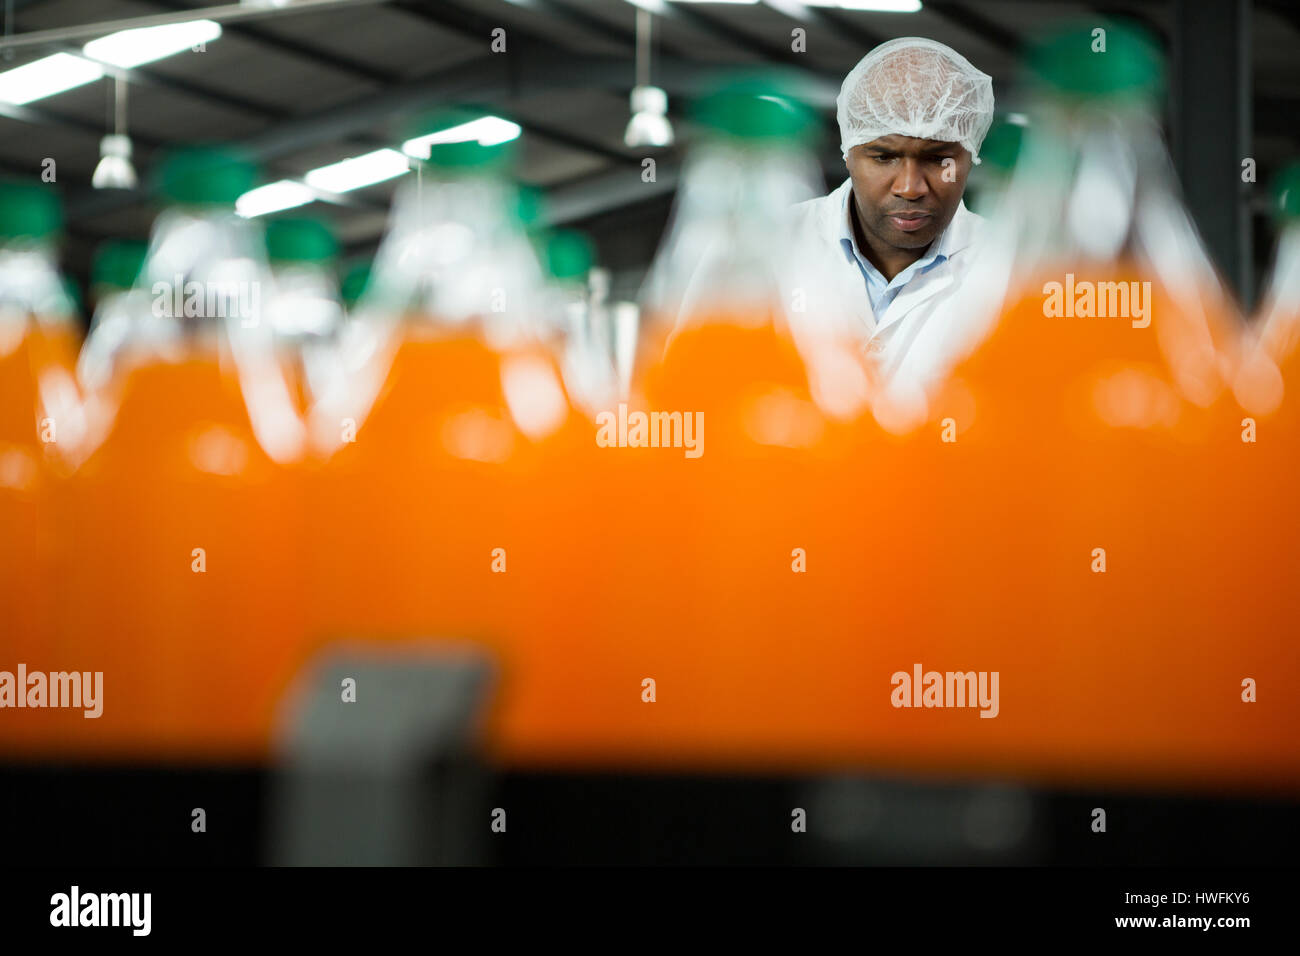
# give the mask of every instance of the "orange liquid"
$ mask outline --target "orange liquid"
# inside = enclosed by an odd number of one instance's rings
[[[501,608],[504,639],[495,648],[499,668],[486,740],[491,758],[509,766],[561,759],[572,743],[574,730],[592,712],[586,698],[593,643],[601,647],[616,641],[621,618],[608,617],[609,600],[625,555],[622,531],[628,511],[636,509],[612,468],[611,449],[596,445],[597,425],[571,410],[564,425],[512,463],[513,546],[509,549],[510,605]]]
[[[935,417],[953,416],[960,430],[944,476],[953,496],[937,518],[952,544],[937,553],[945,607],[933,616],[923,663],[970,659],[974,669],[1000,669],[1005,703],[997,720],[967,721],[952,735],[911,749],[973,764],[1072,780],[1260,786],[1300,783],[1300,763],[1293,745],[1300,709],[1277,699],[1269,712],[1241,702],[1241,679],[1257,675],[1288,684],[1300,675],[1282,637],[1299,608],[1280,578],[1284,537],[1260,530],[1280,474],[1239,440],[1241,413],[1199,348],[1195,325],[1154,281],[1150,328],[1136,330],[1125,318],[1045,317],[1040,284],[1031,283],[987,343],[968,361],[936,402]],[[1234,321],[1218,303],[1210,315],[1210,337],[1229,366],[1236,351]],[[1180,397],[1179,384],[1204,385],[1213,402],[1201,409]],[[1077,276],[1097,280],[1142,278],[1122,268]],[[898,738],[911,743],[918,724],[912,720]],[[1096,573],[1096,549],[1105,549],[1105,572]]]
[[[61,610],[61,655],[77,670],[104,672],[103,717],[86,721],[79,712],[62,717],[63,745],[70,752],[93,757],[141,756],[182,761],[261,759],[268,750],[275,707],[302,650],[301,581],[303,564],[294,471],[270,460],[256,441],[236,376],[212,351],[195,346],[181,361],[140,358],[124,375],[119,406],[107,437],[74,476],[69,513],[71,561],[65,572],[75,597]]]
[[[512,652],[526,634],[541,633],[562,619],[560,609],[538,597],[528,606],[522,598],[526,585],[535,596],[549,591],[548,580],[572,576],[573,568],[550,553],[551,541],[564,538],[575,505],[568,466],[539,481],[549,445],[578,442],[557,373],[539,353],[533,356],[553,376],[558,418],[549,437],[530,437],[515,424],[504,383],[520,354],[501,355],[471,335],[429,335],[416,325],[397,344],[383,387],[352,442],[343,443],[316,476],[312,498],[314,571],[311,598],[314,643],[343,638],[385,641],[424,638],[471,643],[490,652],[503,673],[514,674]]]
[[[605,449],[601,469],[623,494],[623,521],[612,531],[614,566],[602,569],[597,630],[578,630],[533,663],[526,679],[551,689],[551,707],[519,722],[507,752],[514,761],[765,768],[864,766],[933,774],[1008,774],[1050,782],[1265,788],[1300,782],[1294,739],[1300,713],[1289,699],[1272,698],[1267,709],[1241,702],[1241,678],[1289,687],[1299,676],[1289,634],[1299,608],[1283,577],[1295,566],[1294,523],[1259,532],[1267,514],[1278,517],[1284,474],[1265,457],[1227,459],[1225,422],[1241,415],[1225,391],[1205,410],[1179,398],[1178,385],[1215,383],[1216,356],[1196,352],[1197,329],[1153,282],[1152,328],[1135,330],[1128,319],[1044,317],[1038,283],[1009,310],[994,335],[935,400],[933,424],[901,439],[861,421],[847,446],[833,430],[789,448],[759,442],[754,423],[803,420],[768,403],[757,420],[750,405],[764,392],[793,402],[808,397],[798,355],[771,329],[745,330],[722,322],[681,335],[648,380],[644,409],[705,411],[705,455],[690,461],[673,448]],[[893,674],[922,671],[999,672],[998,716],[983,720],[977,708],[894,707]],[[1234,353],[1232,318],[1216,309],[1210,339],[1229,360]],[[806,551],[806,572],[792,571],[794,547]],[[1094,574],[1094,548],[1106,549],[1106,571]],[[1141,277],[1078,271],[1078,280]],[[643,679],[655,679],[656,702],[643,701]],[[1174,375],[1170,357],[1191,363]],[[956,442],[940,440],[950,423]]]
[[[491,575],[492,549],[512,545],[504,519],[505,465],[521,440],[506,415],[500,388],[498,356],[473,340],[404,341],[396,350],[385,386],[353,443],[343,444],[322,472],[313,504],[315,540],[312,550],[319,559],[313,582],[313,598],[319,626],[335,637],[479,636],[486,614],[508,599],[508,575]],[[443,442],[454,442],[454,455]]]
[[[0,344],[0,530],[0,644],[4,662],[0,667],[14,674],[19,663],[25,663],[29,670],[49,669],[53,661],[53,610],[61,595],[55,572],[56,542],[55,527],[59,490],[56,482],[62,471],[60,432],[66,446],[70,423],[62,420],[67,410],[59,400],[65,396],[76,402],[74,367],[78,336],[72,327],[32,323]],[[0,723],[0,748],[7,751],[30,749],[30,741],[49,729],[48,710],[8,709]]]
[[[531,708],[515,710],[501,745],[509,762],[587,765],[753,765],[820,757],[827,747],[815,737],[828,723],[817,701],[837,679],[827,675],[825,644],[816,646],[804,613],[814,579],[792,573],[793,547],[805,546],[820,561],[818,529],[840,527],[822,516],[835,508],[826,496],[808,490],[825,476],[835,433],[811,402],[802,361],[790,340],[767,326],[743,328],[725,316],[679,333],[647,378],[645,398],[628,403],[627,421],[644,412],[703,413],[702,455],[687,458],[685,446],[599,447],[592,454],[590,504],[601,522],[581,577],[568,584],[566,602],[591,609],[519,671],[521,680],[537,690]],[[646,678],[655,680],[655,703],[644,702]]]

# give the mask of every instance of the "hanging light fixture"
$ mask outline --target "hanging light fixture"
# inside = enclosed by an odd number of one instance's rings
[[[649,70],[651,22],[650,11],[638,7],[636,28],[637,46],[636,62],[637,84],[631,92],[631,105],[632,115],[626,130],[624,138],[626,145],[633,148],[670,146],[674,140],[673,128],[667,116],[667,93],[661,88],[650,85]]]
[[[100,146],[100,159],[92,176],[92,186],[96,189],[135,189],[138,181],[136,172],[131,162],[132,144],[126,133],[126,118],[127,86],[124,76],[119,73],[114,80],[114,132],[102,138]]]

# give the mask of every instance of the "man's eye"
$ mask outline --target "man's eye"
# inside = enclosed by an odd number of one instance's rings
[[[872,158],[879,163],[892,162],[893,156],[889,154],[877,154]]]

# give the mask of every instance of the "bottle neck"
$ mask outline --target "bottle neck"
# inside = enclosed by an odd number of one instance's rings
[[[509,184],[486,174],[407,181],[395,201],[389,231],[378,253],[358,313],[366,318],[419,324],[436,333],[477,335],[496,346],[536,335],[543,277],[536,255],[513,214],[514,190]]]
[[[761,145],[723,140],[706,144],[687,165],[667,236],[642,290],[642,301],[649,318],[648,335],[661,337],[690,325],[718,320],[734,323],[763,325],[792,308],[794,287],[819,284],[817,276],[827,265],[809,261],[810,243],[792,233],[790,218],[794,205],[823,193],[822,178],[813,158],[788,144]]]
[[[52,244],[19,240],[0,245],[0,324],[27,323],[34,318],[39,321],[59,324],[72,323],[74,306],[62,282]]]

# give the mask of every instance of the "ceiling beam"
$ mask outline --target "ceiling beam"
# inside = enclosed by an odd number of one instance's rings
[[[233,144],[255,161],[268,163],[314,146],[362,134],[396,118],[438,106],[456,103],[492,102],[506,99],[521,78],[534,92],[562,92],[574,89],[606,88],[626,92],[629,80],[626,61],[617,57],[586,57],[552,49],[523,48],[511,55],[509,64],[504,57],[490,56],[362,96],[350,103],[298,116],[270,125],[263,131]],[[662,59],[657,80],[673,93],[690,96],[707,83],[713,71],[701,64],[673,59]],[[137,195],[88,190],[68,200],[69,215],[78,218],[96,217],[146,197]]]
[[[0,50],[35,49],[54,47],[76,40],[86,40],[127,29],[135,29],[186,22],[196,18],[212,19],[222,23],[240,20],[260,19],[336,8],[383,3],[388,0],[297,0],[293,4],[285,6],[235,3],[227,5],[185,9],[177,12],[71,25],[13,34],[0,38]]]
[[[819,7],[804,7],[802,17],[793,17],[790,11],[781,6],[771,5],[773,9],[784,14],[792,19],[803,20],[828,28],[840,37],[855,43],[867,49],[872,48],[886,41],[886,37],[860,26],[841,14]]]
[[[394,72],[382,69],[352,57],[343,56],[333,51],[247,23],[234,23],[223,26],[224,31],[252,43],[284,53],[289,53],[323,67],[347,74],[353,78],[383,85],[388,85],[399,81],[401,77]],[[183,0],[143,0],[151,5],[173,11],[191,11],[197,8]]]
[[[941,0],[927,0],[924,9],[972,34],[982,41],[991,45],[1008,54],[1015,55],[1021,53],[1022,41],[1019,35],[964,3]]]
[[[137,67],[119,72],[134,84],[174,92],[259,118],[277,125],[291,118],[294,114],[189,81]],[[639,162],[636,158],[609,148],[584,137],[531,121],[520,121],[520,125],[526,127],[530,135],[616,163],[629,164]],[[38,123],[46,122],[88,134],[97,140],[106,130],[96,124],[64,120],[48,111],[0,106],[0,113],[11,118]],[[341,141],[355,143],[368,149],[379,148],[390,144],[374,136],[351,133],[338,137]],[[155,147],[165,145],[162,141],[132,133],[134,139],[142,146]],[[259,39],[262,44],[281,47],[279,39],[267,34]],[[174,9],[191,9],[170,0],[161,1]],[[302,44],[285,46],[286,52],[299,52]],[[386,84],[390,88],[396,84],[391,81]],[[69,52],[80,52],[74,46]],[[241,34],[250,28],[240,28]]]

